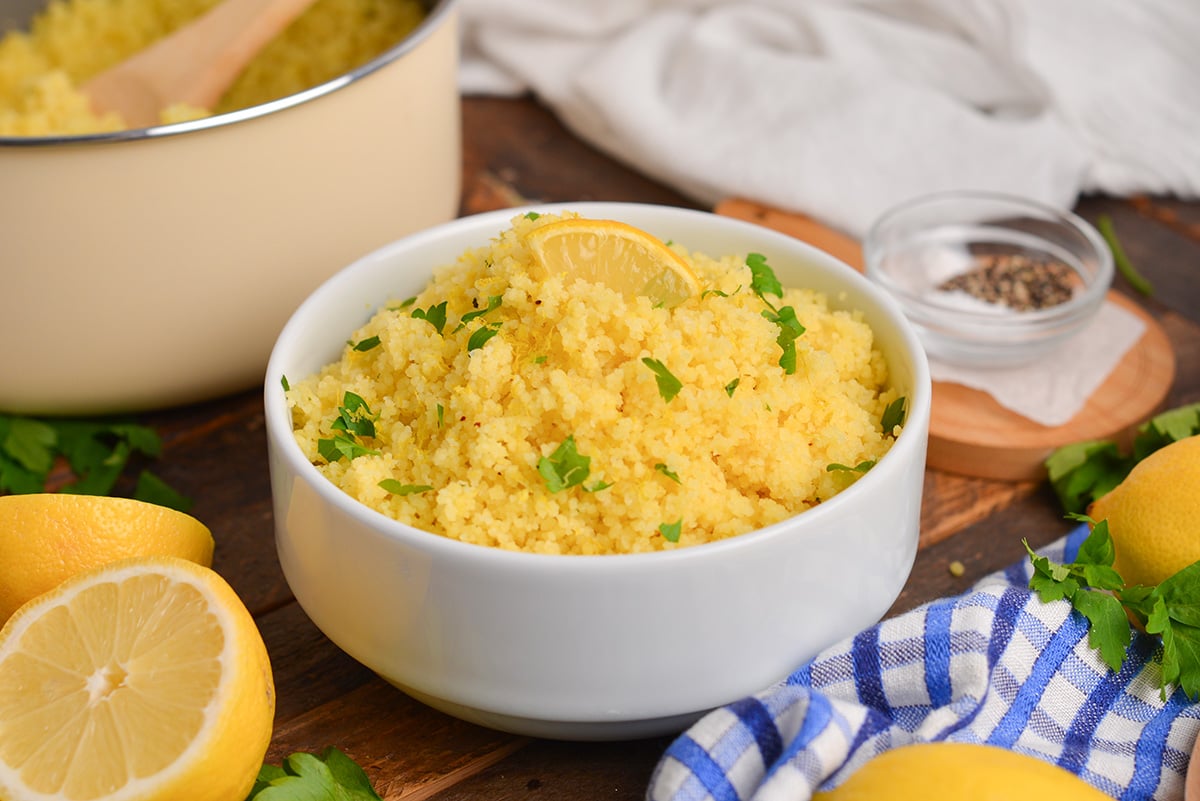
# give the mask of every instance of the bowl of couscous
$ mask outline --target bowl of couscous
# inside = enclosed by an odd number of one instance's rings
[[[85,414],[143,410],[211,398],[258,385],[278,329],[305,296],[344,264],[394,239],[456,216],[460,190],[460,108],[457,90],[457,13],[454,0],[318,0],[262,51],[214,109],[168,108],[157,126],[130,129],[116,116],[94,114],[78,88],[80,83],[210,9],[217,0],[9,0],[0,10],[0,246],[6,282],[0,300],[0,374],[0,411],[45,414]]]
[[[749,223],[694,210],[627,203],[576,203],[537,206],[470,216],[403,238],[349,265],[307,297],[283,328],[268,365],[264,397],[278,554],[285,576],[301,607],[336,645],[406,693],[453,716],[520,734],[572,739],[630,738],[675,732],[713,708],[770,686],[826,646],[878,621],[900,594],[916,554],[931,393],[927,364],[914,332],[892,300],[853,269],[793,238]]]

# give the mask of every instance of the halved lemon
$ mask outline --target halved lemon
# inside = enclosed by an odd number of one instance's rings
[[[56,493],[0,496],[0,625],[23,604],[77,574],[117,560],[139,556],[164,555],[180,557],[210,567],[215,543],[210,530],[197,519],[166,507],[126,498]]]
[[[274,712],[274,686],[266,649],[253,619],[232,588],[212,569],[173,556],[123,560],[75,577],[21,607],[0,631],[0,798],[9,801],[149,801],[154,800],[241,801],[252,788],[271,737]]]
[[[602,284],[630,296],[645,295],[656,305],[671,307],[701,293],[701,282],[689,265],[659,239],[636,227],[614,220],[568,218],[547,223],[529,232],[525,237],[536,262],[548,275],[563,274]]]

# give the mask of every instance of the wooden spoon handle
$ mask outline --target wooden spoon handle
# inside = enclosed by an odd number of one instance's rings
[[[111,69],[99,74],[82,86],[97,112],[117,111],[129,126],[138,127],[157,124],[161,109],[180,102],[210,110],[260,50],[311,4],[314,0],[224,0],[204,15]]]

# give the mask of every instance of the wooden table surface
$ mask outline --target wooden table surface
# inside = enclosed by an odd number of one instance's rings
[[[255,615],[271,654],[278,695],[277,724],[267,760],[276,764],[289,753],[338,746],[363,765],[384,799],[640,799],[669,738],[617,743],[567,743],[514,737],[460,722],[412,701],[340,652],[311,623],[292,598],[276,559],[260,390],[256,388],[239,395],[196,406],[143,415],[140,420],[160,431],[165,450],[152,469],[195,502],[191,512],[211,528],[217,541],[214,567],[229,580]],[[551,115],[530,100],[468,98],[464,100],[464,183],[461,212],[470,213],[532,201],[614,200],[651,202],[695,207],[699,204],[620,166],[566,132]],[[927,600],[964,591],[980,576],[1022,558],[1022,537],[1039,546],[1069,530],[1046,483],[1009,483],[961,477],[929,470],[926,477],[922,523],[922,547],[909,580],[892,611],[897,614]],[[1175,349],[1178,374],[1165,406],[1200,401],[1200,204],[1161,199],[1084,198],[1077,209],[1085,218],[1111,215],[1129,257],[1156,284],[1156,296],[1137,300],[1161,323]],[[956,578],[947,567],[957,560],[966,572]],[[1115,287],[1131,291],[1120,278]]]

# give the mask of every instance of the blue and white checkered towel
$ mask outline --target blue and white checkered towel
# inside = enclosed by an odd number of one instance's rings
[[[882,623],[828,649],[773,688],[709,713],[671,744],[655,770],[647,794],[648,801],[805,801],[818,788],[834,787],[875,754],[909,743],[947,740],[994,744],[1039,757],[1066,768],[1117,800],[1181,799],[1189,755],[1200,728],[1200,709],[1179,690],[1162,699],[1157,639],[1137,634],[1120,673],[1111,673],[1087,642],[1087,621],[1065,601],[1044,604],[1027,589],[1030,565],[1024,559],[1004,571],[988,576],[963,595],[934,601]],[[1041,552],[1057,562],[1072,561],[1088,530],[1083,525]]]

